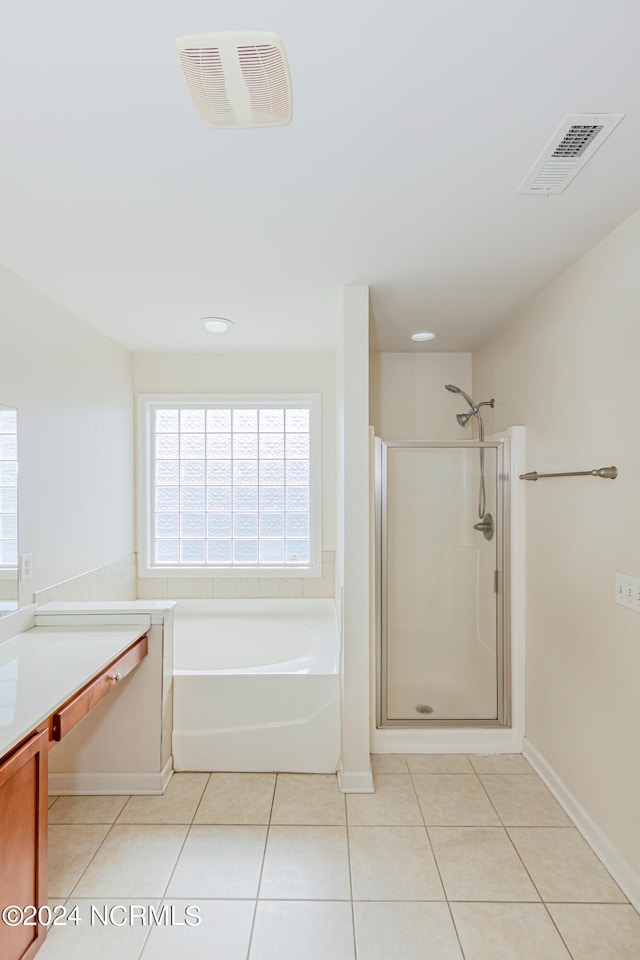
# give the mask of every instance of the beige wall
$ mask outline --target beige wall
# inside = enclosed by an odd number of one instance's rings
[[[474,395],[496,397],[496,408],[487,418],[489,430],[523,422],[527,429],[527,469],[545,471],[589,469],[615,463],[621,473],[616,481],[587,478],[549,479],[526,485],[527,707],[527,737],[635,871],[640,872],[640,771],[638,737],[640,729],[640,615],[614,604],[614,574],[616,570],[640,577],[640,548],[638,388],[637,365],[640,359],[640,213],[636,213],[538,296],[500,335],[473,356]]]
[[[2,348],[0,352],[0,403],[18,407],[20,552],[33,554],[33,578],[20,584],[21,605],[31,602],[34,591],[117,560],[133,552],[133,375],[131,354],[6,269],[0,268],[0,318]]]
[[[468,407],[464,400],[444,389],[445,383],[453,383],[471,395],[471,353],[371,353],[370,358],[370,422],[374,426],[376,435],[386,440],[451,440],[472,439],[472,426],[461,430],[455,419],[456,413],[465,411]]]

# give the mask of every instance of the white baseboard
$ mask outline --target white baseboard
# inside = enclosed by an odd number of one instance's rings
[[[359,772],[345,771],[340,760],[337,774],[339,787],[342,793],[375,793],[374,787],[373,776],[371,770]]]
[[[173,776],[174,771],[173,758],[174,757],[170,756],[165,765],[163,769],[161,774],[162,782],[162,793],[164,794]]]
[[[150,773],[112,772],[106,773],[50,773],[48,780],[48,791],[50,795],[162,795],[169,783],[173,774],[172,757],[160,773]]]
[[[635,908],[640,911],[640,877],[619,852],[599,826],[593,820],[542,755],[526,738],[523,747],[524,755],[566,812],[582,835]]]

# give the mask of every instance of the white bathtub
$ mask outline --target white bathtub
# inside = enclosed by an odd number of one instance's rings
[[[174,627],[174,714],[173,753],[175,770],[331,772],[337,768],[340,734],[339,640],[333,600],[182,600],[176,605]]]

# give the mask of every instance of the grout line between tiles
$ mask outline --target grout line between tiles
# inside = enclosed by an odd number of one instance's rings
[[[492,800],[480,775],[477,774],[479,782],[483,791],[503,828],[506,830],[506,826],[495,805]]]
[[[356,933],[355,910],[353,892],[353,882],[351,862],[350,843],[349,818],[348,812],[347,795],[344,793],[343,798],[345,810],[345,821],[347,845],[348,867],[349,872],[350,900],[352,923],[352,931],[354,954],[354,960],[357,960],[358,952]]]
[[[247,960],[249,960],[251,952],[257,912],[260,896],[260,892],[265,862],[274,805],[278,782],[280,774],[276,773],[273,786],[273,790],[267,825],[262,859],[256,894],[248,944],[247,949]]]
[[[568,944],[565,940],[551,913],[546,902],[542,901],[543,904],[548,916],[549,916],[551,921],[559,936],[566,949],[569,956],[570,957],[575,960],[574,956],[570,949]]]
[[[109,829],[87,863],[85,867],[68,894],[68,899],[71,899],[75,890],[99,851],[111,833],[115,825],[115,821],[109,825]],[[98,824],[95,826],[104,826],[104,824]]]
[[[428,843],[438,875],[441,886],[449,913],[460,950],[461,955],[464,959],[465,953],[460,938],[451,907],[451,905],[445,885],[442,876],[440,868],[431,839],[422,808],[419,799],[413,778],[413,774],[411,774],[411,783],[421,815]]]

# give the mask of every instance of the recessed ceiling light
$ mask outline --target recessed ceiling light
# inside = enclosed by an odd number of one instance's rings
[[[417,331],[411,335],[410,340],[418,342],[423,342],[432,340],[436,338],[436,333],[429,331]]]
[[[206,317],[201,318],[200,322],[209,333],[226,333],[232,324],[232,321],[221,317]]]

